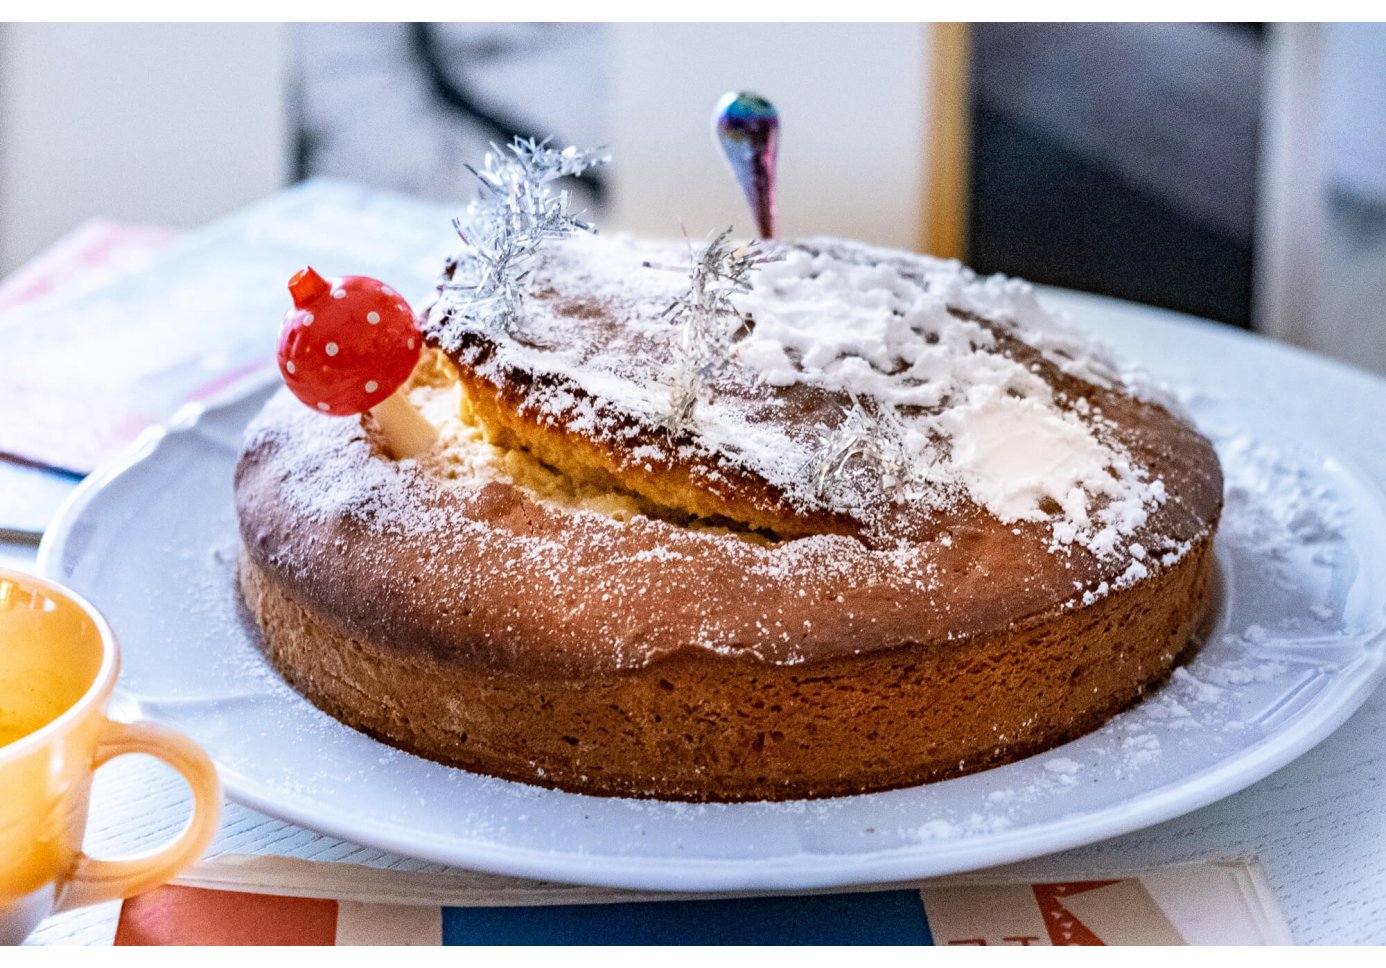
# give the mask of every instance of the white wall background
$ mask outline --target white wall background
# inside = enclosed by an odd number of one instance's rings
[[[607,224],[649,235],[676,236],[681,219],[694,239],[733,223],[741,233],[753,234],[754,222],[711,134],[711,114],[719,97],[731,89],[753,90],[775,103],[781,116],[778,210],[781,235],[837,234],[913,249],[919,240],[926,145],[929,28],[918,25],[719,25],[638,24],[615,26],[610,42],[615,209]]]
[[[0,275],[12,269],[83,221],[95,217],[191,228],[272,191],[284,183],[289,169],[287,116],[284,110],[288,29],[272,25],[80,25],[0,24]]]
[[[717,99],[730,88],[754,89],[775,101],[782,114],[779,205],[781,234],[832,233],[912,248],[918,240],[927,123],[928,29],[918,25],[612,25],[606,116],[614,154],[615,208],[605,225],[665,236],[678,235],[680,220],[695,237],[729,224],[750,233],[750,214],[710,134],[711,112]],[[26,25],[0,25],[0,274],[7,272],[90,217],[192,228],[274,190],[289,177],[291,142],[288,119],[290,27],[271,25]]]

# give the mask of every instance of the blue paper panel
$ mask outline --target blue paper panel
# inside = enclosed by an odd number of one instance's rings
[[[529,907],[442,908],[442,943],[447,946],[532,944],[537,945],[808,945],[851,944],[932,945],[920,893],[916,889],[806,896]]]

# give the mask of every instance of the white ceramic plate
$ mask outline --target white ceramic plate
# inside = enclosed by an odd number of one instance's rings
[[[720,890],[816,887],[942,875],[1031,857],[1105,838],[1176,816],[1235,792],[1303,753],[1344,721],[1383,676],[1386,620],[1386,506],[1372,481],[1384,479],[1386,384],[1364,374],[1216,327],[1098,299],[1058,294],[1053,298],[1124,351],[1179,387],[1195,419],[1217,440],[1229,481],[1226,517],[1217,545],[1222,589],[1204,650],[1166,688],[1097,732],[1048,753],[987,772],[922,787],[835,800],[770,804],[698,805],[585,797],[472,775],[389,748],[336,723],[282,684],[261,658],[232,586],[237,537],[229,487],[241,432],[267,391],[188,417],[140,442],[126,460],[85,482],[49,531],[39,556],[42,573],[71,585],[105,611],[125,646],[118,707],[188,732],[214,756],[232,797],[254,808],[346,839],[435,861],[508,874],[641,889]]]

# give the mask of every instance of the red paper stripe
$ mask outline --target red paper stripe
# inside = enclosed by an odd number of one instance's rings
[[[119,946],[156,945],[335,945],[337,908],[336,900],[268,895],[173,886],[166,886],[123,902],[114,943]]]

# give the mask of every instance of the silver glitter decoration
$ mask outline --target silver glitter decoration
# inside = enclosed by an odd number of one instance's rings
[[[480,183],[477,199],[469,206],[466,218],[452,222],[470,254],[444,288],[457,294],[452,308],[454,316],[485,332],[522,336],[524,317],[524,296],[530,263],[543,242],[566,238],[578,231],[596,231],[570,210],[569,192],[555,189],[552,183],[610,161],[601,151],[549,147],[548,142],[517,138],[503,150],[493,145],[480,170],[467,166]]]
[[[696,405],[714,376],[731,362],[733,344],[753,329],[755,321],[736,307],[733,296],[751,291],[751,273],[766,263],[778,260],[781,256],[765,252],[757,242],[737,243],[733,240],[730,227],[711,238],[700,252],[690,251],[690,286],[662,314],[676,325],[675,362],[667,373],[669,384],[668,409],[663,421],[668,430],[683,431],[691,425]],[[644,263],[649,268],[670,269],[675,267]]]

